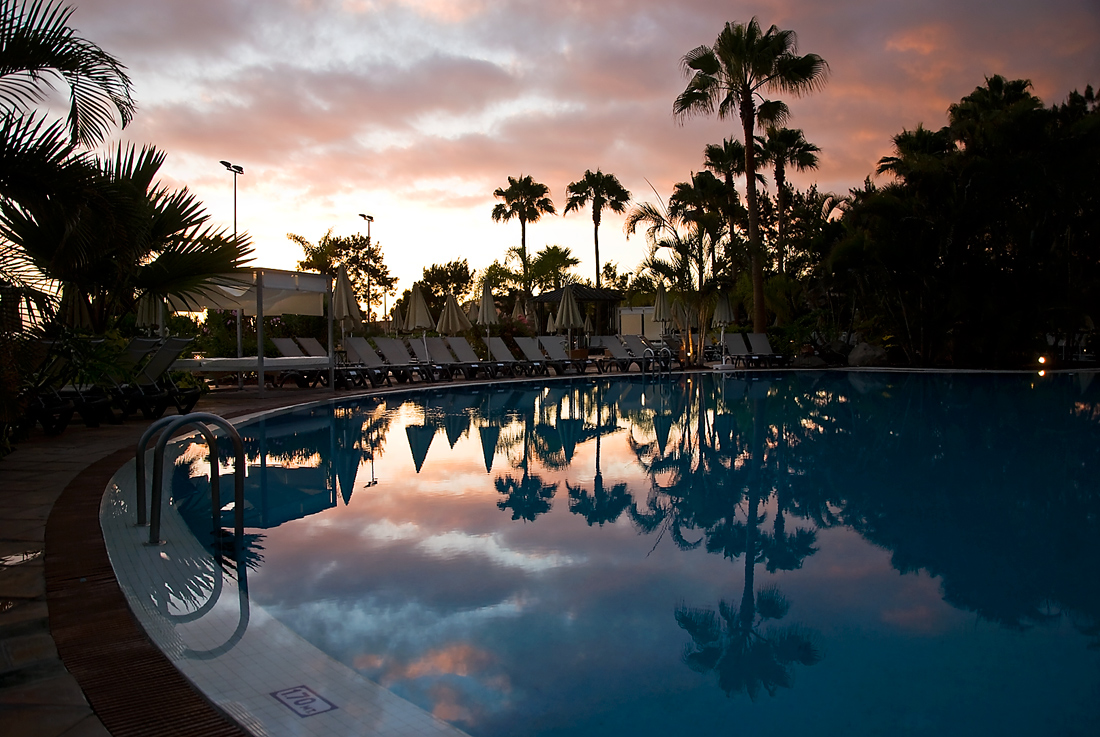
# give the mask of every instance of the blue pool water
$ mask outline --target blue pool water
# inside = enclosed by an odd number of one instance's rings
[[[697,375],[663,381],[623,378],[408,393],[283,413],[242,426],[249,462],[246,519],[253,542],[250,599],[329,655],[472,735],[734,734],[739,735],[1096,735],[1100,728],[1100,384],[1088,376],[785,373],[750,379]],[[210,522],[202,454],[184,452],[175,470],[174,502],[200,537]]]

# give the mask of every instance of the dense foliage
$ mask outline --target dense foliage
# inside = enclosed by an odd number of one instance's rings
[[[950,108],[948,125],[935,132],[919,126],[894,137],[895,154],[880,160],[879,172],[894,175],[894,182],[880,187],[870,183],[852,192],[844,220],[846,234],[831,253],[823,279],[830,290],[845,294],[869,331],[898,346],[910,364],[1016,365],[1045,348],[1047,334],[1067,337],[1091,330],[1100,305],[1100,199],[1095,171],[1100,163],[1100,109],[1091,87],[1072,93],[1064,104],[1046,108],[1030,91],[1030,82],[994,76]]]

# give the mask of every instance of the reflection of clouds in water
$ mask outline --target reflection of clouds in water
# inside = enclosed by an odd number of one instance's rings
[[[322,643],[325,650],[376,677],[396,660],[412,661],[426,659],[425,648],[440,642],[436,649],[493,623],[518,617],[533,603],[517,597],[473,609],[445,611],[416,602],[388,606],[372,597],[366,596],[354,602],[318,601],[290,607],[268,606],[268,612],[312,642]]]
[[[526,552],[513,549],[501,544],[501,536],[497,534],[469,534],[457,531],[425,536],[422,527],[408,522],[398,524],[387,520],[366,525],[360,533],[362,537],[381,542],[392,542],[417,539],[416,548],[432,556],[449,560],[462,556],[481,557],[498,566],[536,572],[559,568],[580,566],[587,562],[587,557],[566,555],[556,552]]]
[[[410,522],[400,523],[395,523],[390,520],[384,520],[364,526],[360,533],[361,537],[378,541],[398,541],[418,538],[422,534],[420,526]]]
[[[428,552],[446,558],[451,558],[459,554],[477,555],[482,556],[501,566],[518,568],[528,571],[538,571],[582,565],[587,562],[587,556],[571,556],[553,552],[523,552],[501,546],[498,535],[469,535],[458,532],[451,532],[424,539],[418,546]]]

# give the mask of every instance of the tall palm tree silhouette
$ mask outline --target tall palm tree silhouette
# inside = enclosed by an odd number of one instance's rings
[[[786,217],[790,202],[790,190],[786,180],[786,167],[789,165],[799,172],[817,168],[820,148],[806,140],[802,131],[798,129],[767,127],[765,137],[757,139],[761,145],[763,163],[770,163],[774,166],[776,190],[776,200],[778,219],[777,264],[779,273],[785,273],[786,237]]]
[[[591,203],[592,215],[594,227],[594,243],[596,283],[598,289],[601,285],[601,277],[598,235],[602,212],[605,208],[620,214],[624,212],[631,197],[630,192],[625,189],[614,174],[604,174],[599,169],[594,173],[590,170],[586,170],[583,178],[567,185],[567,203],[563,211],[563,215],[576,211]]]
[[[521,227],[521,243],[517,254],[521,262],[523,287],[525,292],[529,297],[531,287],[529,271],[530,261],[526,246],[526,224],[538,221],[542,214],[555,214],[556,210],[549,196],[549,188],[544,184],[535,182],[529,174],[518,179],[508,176],[508,188],[497,188],[494,192],[494,196],[505,201],[494,206],[492,213],[493,221],[498,222],[518,219]]]
[[[797,37],[793,31],[779,29],[774,25],[764,32],[754,16],[747,24],[727,23],[712,46],[702,45],[688,52],[682,59],[683,71],[691,76],[687,88],[674,100],[673,113],[681,119],[692,115],[717,113],[719,118],[739,117],[743,130],[750,253],[752,262],[754,332],[764,332],[767,320],[764,299],[763,273],[764,256],[759,224],[760,213],[756,185],[756,161],[752,145],[757,123],[779,125],[789,117],[789,109],[783,101],[763,99],[762,93],[776,91],[799,95],[812,91],[823,85],[828,69],[827,63],[817,54],[797,55]]]

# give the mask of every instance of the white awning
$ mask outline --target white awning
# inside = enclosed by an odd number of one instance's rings
[[[216,277],[213,284],[207,286],[204,294],[191,295],[186,303],[173,297],[168,301],[174,311],[196,311],[204,309],[242,310],[244,315],[253,316],[257,315],[256,279],[258,271],[263,273],[263,299],[262,312],[265,317],[287,314],[294,314],[319,316],[324,315],[325,296],[330,290],[330,278],[323,274],[308,272],[298,272],[256,267],[247,272]]]

